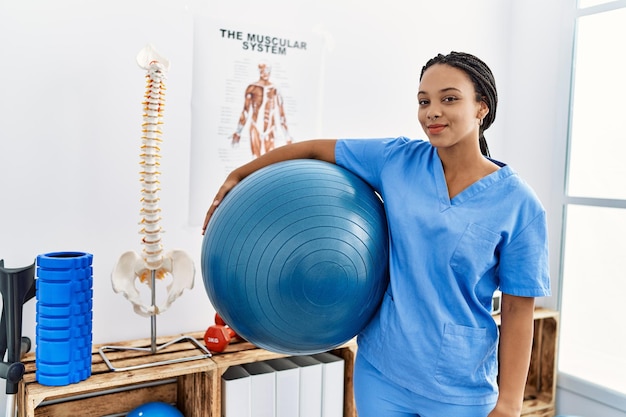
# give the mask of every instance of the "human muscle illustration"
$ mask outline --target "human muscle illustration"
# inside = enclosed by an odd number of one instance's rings
[[[283,99],[276,87],[270,80],[271,68],[267,63],[259,63],[258,67],[260,75],[258,80],[249,85],[245,91],[244,107],[239,119],[236,132],[232,136],[232,144],[239,144],[242,130],[249,122],[250,143],[252,155],[257,157],[275,148],[275,140],[277,129],[281,129],[286,137],[287,143],[291,143],[284,107]]]

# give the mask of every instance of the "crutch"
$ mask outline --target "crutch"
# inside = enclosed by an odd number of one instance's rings
[[[5,417],[14,417],[16,408],[15,397],[18,391],[19,383],[24,374],[25,368],[21,360],[22,355],[30,350],[31,340],[26,337],[22,338],[22,320],[23,304],[35,296],[36,292],[35,277],[35,264],[21,268],[4,268],[4,261],[0,259],[0,290],[3,299],[2,316],[0,320],[0,357],[2,361],[0,365],[0,378],[6,379],[6,410]]]

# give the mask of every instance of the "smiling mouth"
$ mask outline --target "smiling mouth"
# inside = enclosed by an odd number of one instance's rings
[[[427,128],[430,133],[436,134],[441,132],[446,126],[447,125],[439,124],[435,124],[427,126]]]

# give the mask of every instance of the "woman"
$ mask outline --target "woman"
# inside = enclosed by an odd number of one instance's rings
[[[267,165],[288,159],[313,158],[337,164],[357,174],[378,191],[384,200],[390,236],[390,283],[379,311],[358,338],[358,351],[354,373],[355,397],[359,416],[478,417],[507,417],[520,416],[532,345],[534,297],[549,295],[546,218],[544,209],[532,190],[509,166],[490,158],[483,132],[494,122],[498,96],[492,72],[482,61],[470,54],[452,52],[432,58],[422,69],[418,94],[418,120],[430,140],[387,139],[313,140],[283,146],[233,171],[219,190],[205,220],[205,229],[213,212],[228,191],[249,174]],[[500,334],[491,314],[491,299],[497,287],[503,292]]]

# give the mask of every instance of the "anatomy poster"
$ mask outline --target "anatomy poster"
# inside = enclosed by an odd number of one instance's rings
[[[323,36],[312,32],[299,33],[289,30],[282,30],[275,25],[265,27],[254,24],[219,22],[208,19],[197,22],[194,50],[194,68],[192,110],[191,179],[190,218],[193,225],[201,221],[215,193],[230,171],[272,149],[288,143],[316,137],[319,127],[323,64]]]

